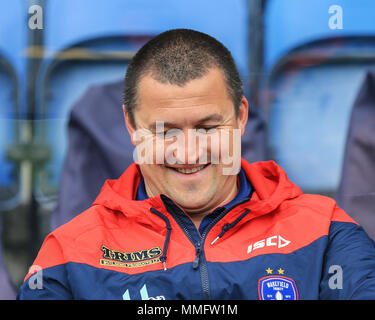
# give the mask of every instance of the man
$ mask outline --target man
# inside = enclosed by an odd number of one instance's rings
[[[62,225],[90,207],[99,193],[102,186],[107,179],[114,179],[120,176],[133,161],[133,153],[128,151],[133,149],[128,131],[124,129],[124,122],[121,104],[121,99],[123,88],[123,80],[114,82],[91,86],[74,105],[70,114],[67,128],[68,138],[68,146],[61,175],[57,206],[51,215],[51,231]],[[266,160],[266,126],[264,120],[256,110],[249,110],[249,116],[244,135],[241,140],[241,149],[242,157],[250,162]],[[110,125],[111,130],[107,130]]]
[[[124,100],[125,123],[137,151],[138,164],[131,165],[118,180],[107,180],[91,208],[50,234],[46,239],[34,263],[35,275],[31,272],[27,275],[18,295],[20,299],[285,299],[375,299],[375,247],[362,228],[337,206],[334,200],[321,196],[305,194],[288,179],[284,171],[272,161],[250,163],[240,159],[238,137],[243,135],[248,113],[248,103],[243,94],[242,84],[231,54],[221,43],[209,36],[192,30],[179,29],[165,32],[156,37],[139,50],[129,65],[125,79]]]

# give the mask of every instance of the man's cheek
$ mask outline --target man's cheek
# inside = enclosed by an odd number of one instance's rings
[[[236,175],[239,173],[241,165],[241,129],[234,129],[228,130],[224,129],[226,130],[221,130],[220,141],[220,157],[222,165],[223,165],[222,170],[222,175]]]
[[[136,130],[133,135],[133,139],[136,143],[136,147],[133,152],[133,160],[140,165],[145,164],[151,164],[155,163],[154,152],[155,148],[154,147],[154,140],[152,136],[149,131],[145,130]]]
[[[212,129],[210,129],[208,134],[203,137],[205,138],[202,138],[203,143],[202,144],[200,140],[199,142],[200,148],[200,154],[206,156],[206,162],[202,161],[202,163],[220,164],[220,130]]]

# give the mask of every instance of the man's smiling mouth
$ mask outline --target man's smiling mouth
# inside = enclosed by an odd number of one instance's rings
[[[210,163],[196,167],[189,167],[191,168],[185,167],[169,167],[169,166],[166,168],[172,169],[180,173],[185,174],[192,174],[202,170],[202,169],[206,168],[209,164]]]

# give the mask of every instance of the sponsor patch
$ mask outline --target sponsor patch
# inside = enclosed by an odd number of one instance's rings
[[[279,249],[287,246],[292,242],[290,241],[285,239],[281,236],[279,235],[276,235],[263,239],[249,245],[247,251],[248,254],[255,250],[268,247],[274,246],[278,248]]]
[[[124,267],[129,268],[140,267],[160,262],[160,258],[159,258],[162,254],[162,250],[158,247],[132,252],[124,252],[113,250],[102,245],[101,249],[103,253],[103,259],[100,259],[100,264],[102,265]]]
[[[297,300],[299,299],[297,286],[294,280],[290,278],[284,276],[276,275],[267,276],[259,279],[258,284],[258,295],[260,300]]]

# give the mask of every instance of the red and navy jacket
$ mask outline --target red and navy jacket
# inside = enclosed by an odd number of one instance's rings
[[[324,196],[305,194],[287,178],[286,173],[273,161],[249,163],[242,159],[241,168],[252,189],[249,195],[230,205],[219,208],[200,232],[185,212],[167,196],[161,195],[143,200],[136,200],[142,177],[138,166],[134,163],[116,180],[107,180],[92,207],[57,229],[47,236],[30,271],[19,291],[18,299],[234,299],[375,299],[375,245],[362,228],[337,206],[334,200]]]

